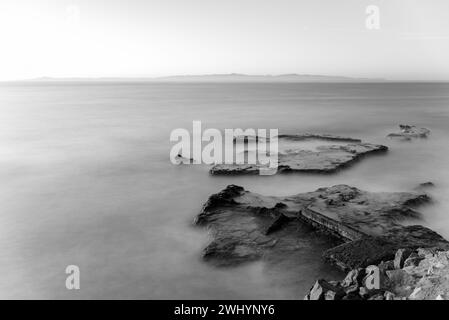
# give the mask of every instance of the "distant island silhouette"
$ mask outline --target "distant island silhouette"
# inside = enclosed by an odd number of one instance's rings
[[[178,75],[159,77],[60,77],[43,77],[25,80],[21,81],[129,81],[158,82],[269,82],[267,83],[276,82],[297,83],[306,82],[380,82],[386,81],[385,79],[377,78],[360,78],[341,76],[315,75],[311,74],[291,74],[269,75],[253,75],[232,73],[230,74],[215,74],[193,75]]]

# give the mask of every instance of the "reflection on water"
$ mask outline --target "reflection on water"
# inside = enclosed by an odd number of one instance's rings
[[[0,220],[0,298],[301,298],[317,277],[337,278],[339,273],[321,262],[319,250],[306,250],[301,258],[268,266],[260,262],[229,269],[213,267],[201,261],[200,252],[209,240],[206,231],[192,227],[191,222],[209,195],[232,183],[263,194],[287,195],[341,183],[349,184],[372,191],[410,190],[420,182],[433,181],[437,187],[429,190],[435,201],[421,210],[424,214],[423,223],[449,238],[449,176],[447,165],[449,159],[448,124],[449,85],[442,84],[174,84],[67,83],[63,84],[13,84],[0,86],[0,195],[2,207]],[[169,133],[176,128],[191,128],[193,120],[201,120],[206,128],[278,128],[280,133],[320,132],[361,138],[366,141],[389,145],[388,154],[372,156],[334,175],[291,175],[227,177],[209,176],[207,166],[173,166],[169,160]],[[400,123],[408,123],[430,128],[433,134],[427,139],[402,142],[385,138]],[[70,264],[79,265],[81,270],[81,290],[74,292],[65,290],[65,267]]]

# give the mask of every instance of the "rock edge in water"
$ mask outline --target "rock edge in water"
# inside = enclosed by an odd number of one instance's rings
[[[300,135],[278,135],[279,146],[283,143],[298,143],[298,147],[289,149],[279,153],[278,158],[278,173],[286,172],[332,173],[358,160],[362,157],[369,154],[385,152],[389,149],[386,146],[367,143],[362,142],[360,139],[322,134],[304,134]],[[260,165],[244,164],[216,164],[210,170],[210,174],[217,175],[259,174]],[[325,145],[320,146],[315,150],[304,150],[300,148],[300,143],[309,140],[319,140],[328,142],[331,141],[345,144]],[[259,137],[243,137],[243,142],[247,143],[250,139],[258,141]]]
[[[403,140],[410,140],[413,138],[426,138],[430,134],[430,130],[426,128],[419,128],[415,126],[411,125],[399,125],[400,129],[400,132],[395,133],[391,133],[386,137],[395,138],[399,138]]]

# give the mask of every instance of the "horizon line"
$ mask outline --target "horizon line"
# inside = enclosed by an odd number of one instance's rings
[[[35,82],[64,82],[77,81],[82,82],[109,81],[113,82],[118,81],[155,82],[249,82],[270,82],[293,83],[314,83],[318,82],[327,83],[339,82],[348,83],[383,83],[387,83],[391,82],[396,83],[442,83],[449,82],[449,79],[441,80],[409,79],[399,79],[395,80],[384,78],[354,77],[350,76],[311,74],[285,73],[283,74],[254,74],[232,73],[216,73],[214,74],[187,74],[160,76],[94,76],[90,77],[80,76],[58,77],[44,76],[32,78],[20,79],[0,80],[0,83]]]

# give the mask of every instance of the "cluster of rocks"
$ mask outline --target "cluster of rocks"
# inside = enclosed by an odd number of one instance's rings
[[[437,233],[420,225],[405,225],[403,220],[419,220],[422,216],[415,208],[421,204],[429,202],[431,198],[422,190],[434,186],[430,181],[420,185],[410,192],[369,192],[347,185],[337,185],[286,197],[264,196],[250,192],[239,186],[229,185],[223,190],[210,196],[195,220],[195,224],[207,227],[211,235],[211,241],[203,253],[204,258],[219,265],[231,265],[258,259],[278,262],[298,254],[305,246],[320,247],[323,251],[323,256],[326,261],[349,273],[342,281],[328,281],[321,279],[317,281],[306,296],[306,300],[350,300],[449,299],[449,250],[449,242]],[[365,155],[388,151],[387,146],[365,143],[358,139],[329,135],[303,134],[303,135],[278,135],[280,147],[278,172],[331,173],[354,162]],[[241,164],[228,165],[218,164],[211,168],[210,173],[215,175],[230,174],[257,174],[261,168],[257,165]],[[430,130],[408,125],[400,125],[401,132],[388,135],[406,140],[427,137]],[[261,141],[261,137],[244,137],[233,142],[247,144]],[[303,149],[303,141],[318,141],[317,147],[313,150]],[[320,141],[335,142],[335,144],[319,144]],[[373,277],[378,277],[376,284],[373,288]]]
[[[365,268],[357,268],[350,271],[342,281],[328,281],[321,279],[316,282],[305,297],[304,300],[444,300],[449,299],[449,251],[445,251],[440,248],[419,248],[415,250],[406,248],[397,250],[393,260],[383,261],[379,264]]]

